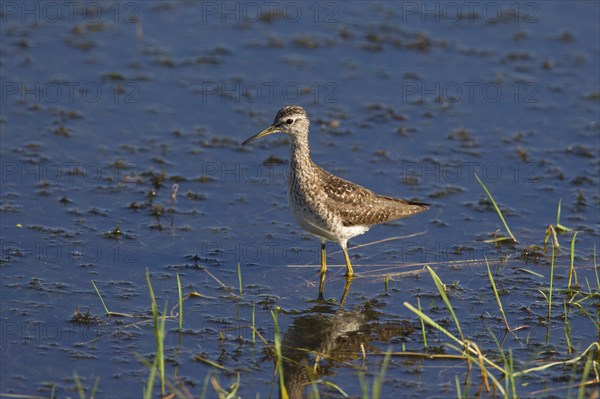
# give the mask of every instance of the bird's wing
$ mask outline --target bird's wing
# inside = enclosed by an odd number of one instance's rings
[[[319,168],[320,179],[325,197],[325,205],[342,219],[344,226],[372,225],[413,215],[429,209],[427,204],[379,195],[368,189],[331,174],[323,169]]]

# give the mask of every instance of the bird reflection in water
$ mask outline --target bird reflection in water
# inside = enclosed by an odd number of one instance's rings
[[[409,324],[402,322],[393,326],[389,324],[371,323],[377,319],[380,312],[374,309],[385,304],[376,300],[372,300],[364,304],[355,310],[346,310],[338,305],[321,303],[307,310],[306,314],[296,317],[284,334],[282,344],[283,368],[284,382],[289,398],[294,399],[303,398],[307,396],[305,392],[313,382],[328,374],[332,373],[335,368],[346,362],[352,362],[362,357],[361,344],[366,349],[370,341],[378,340],[388,341],[391,335],[404,335],[413,331]],[[319,361],[315,362],[318,355]]]

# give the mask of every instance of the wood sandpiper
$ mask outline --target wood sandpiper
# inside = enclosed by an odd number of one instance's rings
[[[429,209],[427,204],[379,195],[370,190],[334,175],[315,164],[311,159],[309,150],[308,135],[310,122],[304,109],[299,106],[286,106],[278,111],[273,124],[243,142],[243,145],[276,132],[286,133],[290,141],[290,161],[288,184],[288,198],[291,209],[297,222],[303,229],[316,236],[321,240],[321,284],[319,297],[321,298],[327,269],[325,242],[330,241],[338,243],[341,247],[345,258],[347,282],[344,298],[351,279],[354,274],[347,249],[347,243],[349,239],[366,232],[373,225],[414,215]]]

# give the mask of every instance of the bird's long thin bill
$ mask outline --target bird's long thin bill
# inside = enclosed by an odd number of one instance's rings
[[[278,128],[272,125],[271,125],[257,134],[249,138],[242,143],[242,145],[245,145],[262,137],[278,132],[279,130]]]

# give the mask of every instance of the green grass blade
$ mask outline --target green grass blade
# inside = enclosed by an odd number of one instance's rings
[[[372,399],[379,399],[381,396],[381,392],[383,385],[385,377],[386,372],[388,367],[391,356],[392,351],[390,346],[386,352],[379,374],[374,377],[373,384]]]
[[[503,363],[505,366],[505,371],[508,364],[508,362],[503,349],[499,341],[496,336],[489,327],[487,329],[489,333],[496,345],[501,356]],[[507,385],[508,383],[508,378],[507,380]]]
[[[157,359],[156,356],[150,368],[150,372],[146,386],[144,389],[143,394],[144,399],[152,399],[152,397],[153,389],[156,377],[157,365]]]
[[[523,268],[517,268],[515,269],[521,271],[525,273],[531,274],[537,277],[543,278],[544,276],[543,274],[535,272],[531,270]]]
[[[237,378],[236,382],[232,385],[231,390],[225,398],[226,399],[236,399],[240,396],[238,396],[238,392],[240,385],[240,375],[241,374],[237,373]]]
[[[242,280],[241,267],[239,262],[238,261],[237,269],[239,285],[239,292],[241,298],[243,294],[242,285]]]
[[[462,399],[463,397],[461,391],[461,389],[459,377],[458,375],[455,375],[455,382],[457,395],[457,399]]]
[[[508,375],[508,379],[510,382],[510,386],[512,391],[512,395],[513,399],[517,399],[518,397],[516,390],[516,385],[514,375],[514,371],[513,373],[514,367],[513,356],[512,349],[509,349],[509,358]],[[507,389],[507,395],[509,391]]]
[[[209,371],[206,376],[203,385],[202,390],[200,395],[200,399],[205,399],[209,383],[210,382],[211,372]]]
[[[573,352],[573,348],[570,340],[571,328],[568,317],[567,305],[566,304],[566,299],[563,300],[564,310],[564,329],[568,352],[571,353]]]
[[[594,352],[590,351],[587,358],[582,375],[581,384],[580,382],[578,394],[578,399],[584,399],[585,393],[586,384],[588,376],[589,375],[593,360],[592,357],[593,353]],[[594,395],[590,396],[591,397]]]
[[[152,393],[156,378],[156,373],[158,369],[157,364],[158,363],[154,362],[150,371],[150,373],[146,389],[144,393],[144,398],[147,399],[152,399],[153,397]]]
[[[366,384],[364,373],[359,371],[358,374],[359,384],[361,388],[361,392],[362,394],[361,398],[364,399],[369,399],[369,391],[367,383]]]
[[[415,308],[410,304],[407,301],[402,304],[414,313],[428,324],[444,334],[459,344],[459,345],[464,346],[462,341],[449,332],[436,322],[424,313]]]
[[[90,399],[94,399],[100,382],[100,377],[97,377],[91,391],[90,395]]]
[[[275,346],[277,370],[279,377],[280,395],[281,399],[289,399],[286,387],[285,387],[283,371],[283,357],[281,351],[281,344],[280,329],[276,313],[272,310],[271,312],[274,323],[274,346]]]
[[[553,277],[554,273],[555,255],[555,247],[553,241],[552,244],[551,264],[550,277],[549,289],[548,298],[548,323],[550,323],[551,317],[552,298],[553,294]]]
[[[165,368],[164,345],[164,341],[166,334],[166,325],[167,303],[165,302],[163,311],[158,330],[159,334],[157,340],[160,344],[157,350],[157,354],[159,357],[159,369],[161,381],[161,387],[163,396],[167,395],[166,394],[165,387],[166,382],[165,373]]]
[[[323,381],[323,384],[337,391],[345,398],[349,398],[350,396],[338,385],[332,382],[328,381]],[[319,397],[318,389],[312,393],[315,393],[315,399],[319,399],[320,395]]]
[[[256,331],[255,322],[255,311],[256,307],[255,306],[255,302],[253,302],[252,315],[252,343],[254,344],[256,341],[256,334],[255,329]]]
[[[77,372],[75,370],[74,373],[74,379],[76,386],[77,391],[80,398],[81,399],[86,399],[85,390],[85,389],[82,384],[79,376]]]
[[[152,286],[150,280],[149,272],[147,268],[146,271],[146,280],[149,291],[150,298],[151,300],[151,309],[153,317],[155,318],[157,317],[157,313],[156,300]],[[156,321],[155,319],[155,324],[157,324]]]
[[[488,189],[480,179],[476,173],[475,176],[479,183],[482,187],[486,193],[488,197],[492,203],[505,228],[507,232],[515,243],[518,242],[514,235],[512,233],[499,208]]]
[[[439,277],[431,267],[427,266],[425,267],[429,272],[442,298],[452,317],[454,321],[462,341],[465,340],[457,317],[445,291],[445,286]]]
[[[425,326],[423,319],[420,318],[421,327],[422,331],[423,342],[424,346],[424,351],[427,351],[428,346],[427,345],[427,340]],[[417,300],[418,310],[422,312],[422,310],[420,302],[420,298],[421,297],[417,296]]]
[[[386,274],[385,276],[384,285],[384,294],[387,295],[388,295],[389,278],[389,275]]]
[[[597,264],[596,247],[595,243],[594,245],[594,249],[593,253],[594,265],[595,275],[596,277],[598,290],[600,291],[600,281]]]
[[[577,282],[577,277],[574,265],[574,258],[575,242],[577,234],[577,232],[575,232],[572,239],[571,243],[570,258],[570,266],[567,289],[571,290],[572,277],[574,276],[575,282],[575,284],[579,284]]]
[[[165,389],[164,366],[163,338],[161,332],[160,328],[161,324],[164,328],[164,320],[162,324],[159,321],[159,317],[158,313],[156,300],[150,278],[149,272],[146,268],[146,280],[151,300],[151,308],[153,319],[154,332],[156,340],[156,361],[160,373],[161,385],[161,392],[164,397],[165,395]],[[166,307],[165,312],[166,314]]]
[[[492,275],[487,257],[485,257],[485,258],[487,269],[488,276],[497,302],[498,306],[503,318],[505,325],[507,331],[511,331],[502,304]]]
[[[600,343],[596,342],[593,342],[578,356],[572,359],[565,361],[558,361],[549,363],[539,366],[524,370],[514,373],[514,377],[519,377],[523,375],[539,371],[543,371],[556,366],[563,366],[577,363],[578,362],[591,352],[600,350]]]
[[[94,287],[97,294],[102,304],[106,314],[106,316],[111,317],[116,317],[114,316],[123,317],[133,317],[135,316],[129,314],[123,313],[113,312],[109,311],[94,281],[92,280],[91,282]]]
[[[577,364],[573,364],[570,377],[569,379],[568,388],[566,396],[567,399],[569,399],[573,398],[572,393],[573,388],[575,384],[574,383],[577,372]]]
[[[320,399],[319,389],[316,380],[315,380],[311,378],[311,382],[312,396],[313,399]]]
[[[182,291],[180,278],[179,273],[176,274],[177,280],[178,289],[179,305],[179,331],[183,330],[182,326],[183,324],[183,306]]]
[[[103,300],[102,296],[99,291],[94,281],[92,279],[91,282],[96,291],[97,294],[102,304],[107,315],[110,315],[111,312],[108,309],[104,301]]]

